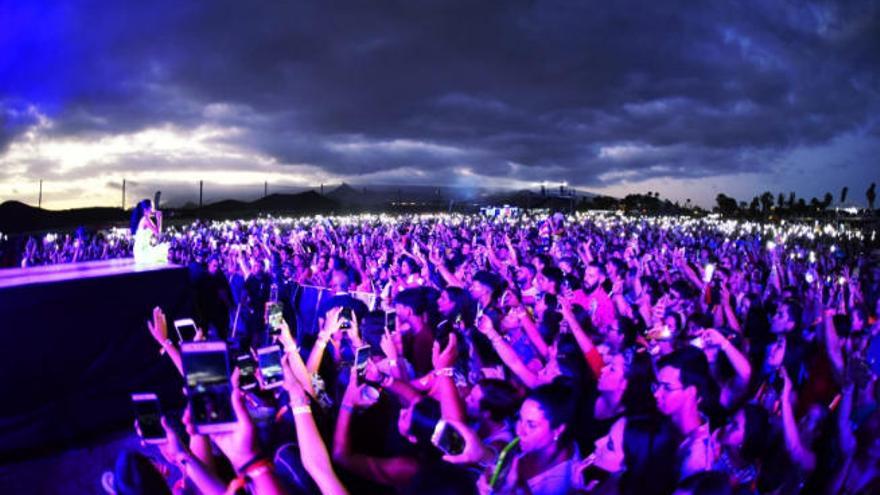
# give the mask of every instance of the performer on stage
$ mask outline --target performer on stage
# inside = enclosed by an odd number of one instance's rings
[[[154,210],[151,200],[143,199],[135,208],[132,213],[131,228],[134,239],[133,255],[136,263],[167,263],[169,243],[159,243],[158,240],[161,235],[162,225],[162,211]]]

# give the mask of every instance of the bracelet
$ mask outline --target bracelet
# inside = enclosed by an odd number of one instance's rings
[[[262,461],[266,460],[261,454],[257,454],[237,469],[237,473],[243,474],[251,467],[257,464]]]
[[[246,477],[252,480],[268,473],[272,471],[272,465],[271,461],[267,460],[263,463],[260,463],[256,465],[251,467],[246,474]]]
[[[439,369],[434,371],[435,376],[438,376],[453,377],[454,373],[454,369],[450,367],[449,368],[445,368]]]
[[[163,348],[166,347],[173,347],[173,342],[170,338],[166,338],[161,344]]]
[[[292,413],[294,416],[307,414],[311,414],[312,412],[311,407],[308,405],[299,405],[301,406],[296,406],[292,408]]]
[[[348,404],[342,403],[340,406],[340,410],[343,410],[349,413],[350,414],[354,414],[354,408]]]

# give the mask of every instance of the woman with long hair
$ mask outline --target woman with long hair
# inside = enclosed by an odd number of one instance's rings
[[[133,254],[136,263],[167,263],[169,243],[158,243],[162,228],[162,212],[154,209],[151,200],[144,199],[133,209],[130,226],[134,241]]]

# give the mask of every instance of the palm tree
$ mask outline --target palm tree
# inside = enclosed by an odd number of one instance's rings
[[[766,213],[770,211],[773,205],[774,201],[773,194],[768,191],[762,194],[760,198],[763,210]]]
[[[826,192],[826,193],[822,202],[822,209],[826,209],[830,206],[833,201],[833,196],[830,192]]]

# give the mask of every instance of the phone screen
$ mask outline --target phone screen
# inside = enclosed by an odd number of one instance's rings
[[[355,360],[355,365],[357,372],[357,379],[359,385],[364,383],[366,367],[370,354],[370,345],[366,345],[356,349]]]
[[[386,312],[386,318],[385,325],[389,332],[396,332],[396,312]]]
[[[231,384],[229,378],[229,373],[226,344],[222,342],[205,342],[201,343],[186,344],[182,345],[182,358],[188,395],[192,408],[193,422],[201,432],[223,431],[232,427],[236,420],[231,401]]]
[[[161,424],[161,418],[162,414],[158,398],[153,394],[132,394],[132,402],[141,437],[146,441],[157,440],[165,440],[166,436],[164,429]]]
[[[266,303],[267,321],[268,326],[273,330],[280,329],[283,321],[283,304],[276,302]]]
[[[175,325],[181,342],[192,342],[195,338],[196,332],[196,328],[194,324],[190,322],[179,325]]]
[[[461,454],[464,450],[464,440],[460,433],[448,422],[442,420],[438,422],[434,436],[434,443],[442,452],[452,455],[456,455]]]
[[[342,329],[347,329],[351,328],[352,312],[351,308],[347,307],[343,307],[339,313],[340,327]]]
[[[715,269],[715,265],[710,263],[704,267],[704,276],[703,280],[705,283],[709,283],[712,279]]]
[[[257,364],[255,359],[249,354],[243,354],[236,358],[236,367],[238,367],[240,371],[239,380],[241,390],[249,390],[254,388],[258,385],[256,373]]]
[[[280,346],[275,345],[263,348],[257,350],[258,363],[260,372],[262,388],[265,389],[275,388],[281,385],[283,381],[283,371],[281,361],[283,354]]]

